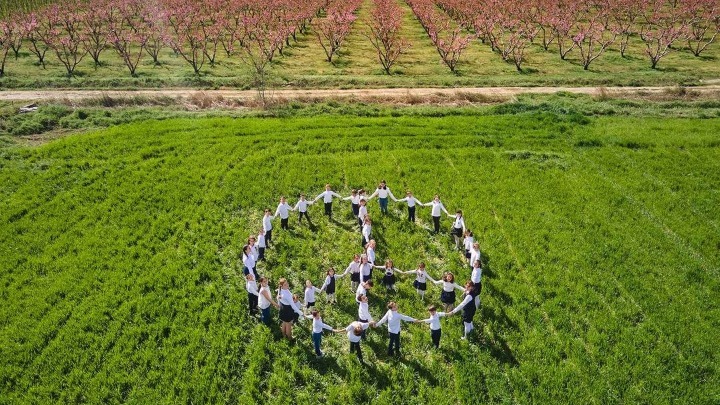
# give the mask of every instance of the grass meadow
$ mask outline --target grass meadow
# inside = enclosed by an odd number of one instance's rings
[[[717,342],[720,293],[720,137],[720,119],[614,115],[597,116],[536,109],[521,110],[502,105],[483,114],[460,109],[403,113],[374,117],[320,113],[313,117],[192,117],[149,120],[71,136],[36,147],[0,143],[0,386],[2,403],[92,402],[195,403],[459,403],[716,403],[720,398]],[[481,308],[475,318],[479,333],[463,342],[461,318],[444,319],[441,350],[432,350],[427,326],[404,325],[402,359],[386,357],[386,327],[370,331],[364,347],[368,368],[359,365],[342,334],[324,337],[325,358],[315,359],[307,321],[296,328],[294,345],[280,339],[278,325],[268,329],[247,315],[239,254],[246,236],[259,228],[262,208],[275,206],[280,195],[317,194],[328,181],[344,196],[353,187],[371,188],[383,178],[397,194],[408,187],[425,202],[438,192],[449,210],[462,208],[486,260]],[[276,244],[258,271],[275,281],[286,276],[297,294],[306,278],[320,285],[327,266],[344,267],[359,250],[359,236],[347,204],[335,203],[336,222],[322,217],[322,207],[312,207],[313,230],[292,220],[290,231],[276,231]],[[447,233],[431,237],[428,208],[419,211],[419,224],[406,223],[403,206],[392,204],[389,216],[381,216],[375,201],[369,205],[380,259],[392,258],[403,271],[425,261],[433,278],[450,269],[462,280],[469,277]],[[376,287],[371,293],[370,311],[378,320],[388,299],[398,300],[402,313],[425,318],[427,304],[439,304],[439,288],[431,287],[424,303],[416,296],[410,276],[399,276],[397,293]],[[318,300],[325,322],[340,328],[355,318],[357,309],[344,278],[334,308]]]
[[[391,76],[383,74],[370,42],[363,34],[368,26],[363,22],[369,15],[373,2],[366,0],[357,11],[358,18],[333,64],[327,62],[313,29],[301,35],[280,55],[274,59],[269,75],[272,88],[324,88],[504,86],[625,86],[660,85],[697,85],[720,77],[720,46],[715,42],[698,58],[683,48],[685,43],[677,42],[674,50],[661,60],[657,69],[651,69],[643,42],[637,37],[631,39],[626,57],[620,56],[619,45],[613,46],[590,66],[589,72],[583,70],[578,50],[571,51],[566,61],[560,59],[556,44],[546,52],[538,42],[527,49],[523,73],[518,73],[513,64],[503,62],[500,56],[492,52],[489,45],[476,40],[467,48],[458,66],[458,73],[454,74],[443,64],[435,48],[409,7],[403,1],[397,0],[404,11],[403,37],[409,40],[411,47],[399,60]],[[248,88],[252,86],[251,70],[239,54],[229,57],[220,49],[215,66],[206,65],[199,76],[179,57],[168,48],[163,50],[158,67],[147,54],[137,70],[137,77],[132,77],[118,55],[110,48],[101,56],[102,66],[96,68],[91,58],[85,58],[73,78],[68,78],[65,69],[50,51],[46,57],[48,64],[46,71],[40,67],[26,44],[17,59],[9,55],[6,77],[0,78],[0,88],[122,88],[129,89],[141,87]]]

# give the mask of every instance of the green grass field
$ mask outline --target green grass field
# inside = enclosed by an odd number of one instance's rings
[[[561,60],[555,45],[545,52],[539,42],[528,48],[522,74],[491,51],[489,45],[476,40],[466,50],[458,67],[458,74],[452,74],[442,62],[435,48],[409,7],[402,1],[398,0],[404,11],[403,37],[408,39],[412,46],[399,60],[391,76],[384,75],[370,42],[363,34],[367,27],[363,21],[369,15],[372,1],[366,0],[357,12],[358,17],[334,64],[328,63],[313,31],[298,36],[298,40],[285,50],[285,55],[275,59],[270,70],[270,80],[273,88],[352,88],[375,87],[538,86],[589,86],[698,85],[706,81],[720,78],[720,46],[714,42],[700,58],[683,49],[687,44],[678,41],[673,51],[660,61],[657,69],[651,69],[645,54],[645,46],[639,38],[632,38],[626,58],[620,56],[619,45],[613,46],[590,66],[590,71],[583,71],[579,51],[573,50],[565,61]],[[207,64],[200,76],[194,75],[192,69],[168,48],[161,53],[161,66],[155,66],[151,58],[146,55],[137,71],[137,77],[133,78],[117,54],[110,48],[100,57],[104,65],[96,69],[91,58],[87,57],[80,65],[74,78],[68,79],[66,71],[50,51],[46,58],[49,63],[45,71],[40,67],[26,44],[17,60],[9,56],[6,77],[0,79],[0,88],[106,88],[175,87],[212,88],[226,87],[251,88],[251,70],[238,55],[228,58],[221,49],[214,67]]]
[[[0,147],[0,349],[0,403],[90,402],[215,403],[454,403],[716,403],[720,398],[717,343],[720,253],[720,119],[590,116],[537,109],[528,113],[501,105],[490,115],[464,110],[438,110],[433,114],[368,117],[328,115],[288,118],[193,118],[147,121],[69,137],[33,149],[7,144]],[[428,328],[414,325],[403,328],[404,359],[386,357],[386,328],[371,331],[364,347],[370,367],[362,368],[348,351],[346,337],[337,335],[324,338],[325,359],[315,360],[307,322],[297,328],[295,345],[280,339],[277,325],[269,330],[248,317],[238,258],[244,238],[259,227],[261,208],[274,207],[280,194],[318,193],[326,181],[346,195],[350,187],[371,187],[384,177],[396,192],[410,187],[424,201],[438,191],[450,211],[462,207],[486,258],[482,307],[475,319],[481,334],[460,342],[461,318],[444,319],[442,349],[431,351]],[[274,280],[287,276],[295,293],[307,277],[320,284],[324,267],[345,267],[360,243],[347,205],[335,204],[337,223],[327,221],[316,206],[310,210],[318,232],[294,224],[289,232],[276,231],[277,245],[259,271]],[[427,208],[419,212],[420,224],[405,223],[402,207],[391,204],[391,216],[380,216],[376,203],[370,204],[381,258],[392,257],[399,268],[408,269],[425,260],[433,278],[450,269],[463,280],[469,277],[447,235],[430,237]],[[409,276],[401,276],[397,294],[377,288],[371,293],[371,312],[378,319],[388,299],[398,300],[401,311],[420,318],[430,302],[439,304],[439,288],[431,288],[424,304],[416,296]],[[335,308],[320,304],[326,322],[340,328],[356,317],[356,305],[343,279]]]

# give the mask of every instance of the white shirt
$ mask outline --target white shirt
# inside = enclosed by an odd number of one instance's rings
[[[256,245],[252,244],[254,245],[250,245],[250,246],[251,253],[256,263],[259,256],[258,250]]]
[[[343,274],[352,273],[350,274],[359,273],[360,271],[360,262],[353,261],[350,262],[350,263]]]
[[[388,198],[389,195],[394,200],[396,199],[390,190],[390,189],[386,187],[385,189],[379,188],[378,187],[375,191],[368,199],[372,199],[373,197],[377,196],[380,198]]]
[[[266,243],[265,236],[261,234],[257,237],[258,242],[257,245],[260,248],[266,248]]]
[[[400,332],[401,321],[415,321],[415,318],[410,317],[393,310],[388,310],[381,320],[376,323],[376,326],[379,326],[387,321],[388,325],[387,326],[389,332],[395,334]]]
[[[369,224],[364,224],[362,228],[362,234],[366,241],[369,241],[370,239],[371,232],[372,226]]]
[[[265,309],[269,307],[271,305],[271,301],[267,299],[263,293],[266,292],[270,297],[270,290],[268,286],[265,286],[260,288],[259,293],[259,300],[258,305],[261,309]]]
[[[271,222],[274,217],[272,216],[267,215],[263,217],[263,230],[266,232],[272,230],[272,222]]]
[[[475,261],[481,259],[481,254],[480,250],[471,249],[470,252],[470,264],[473,265],[474,265]]]
[[[321,317],[316,318],[311,315],[306,315],[306,318],[312,320],[312,332],[315,333],[322,333],[323,329],[333,330],[333,328],[323,322]]]
[[[432,280],[434,284],[438,285],[442,284],[444,292],[451,292],[455,290],[456,289],[463,291],[465,290],[465,288],[453,282],[447,282],[443,280]]]
[[[286,219],[289,217],[289,213],[292,208],[286,203],[280,203],[277,208],[275,214],[276,217],[279,213],[281,219]]]
[[[429,324],[431,330],[437,330],[441,329],[440,317],[442,317],[446,316],[446,312],[436,312],[436,313],[432,315],[427,319],[421,321],[428,324]]]
[[[424,205],[420,201],[415,198],[411,196],[412,197],[408,197],[397,200],[397,202],[401,202],[406,201],[408,206],[409,207],[413,207],[417,204],[416,203],[419,205]]]
[[[371,270],[373,266],[369,263],[360,263],[359,270],[360,268],[361,277],[361,281],[365,281],[366,278],[369,278]]]
[[[368,262],[374,265],[375,259],[375,249],[371,247],[370,246],[367,250],[366,254],[367,256]]]
[[[362,219],[366,218],[365,217],[368,213],[367,206],[360,205],[358,212],[358,218]]]
[[[347,336],[350,342],[355,343],[360,342],[362,335],[356,336],[354,332],[356,326],[359,326],[364,330],[368,329],[369,323],[353,322],[347,328],[346,326]]]
[[[465,226],[464,217],[456,215],[455,218],[453,226],[455,228],[459,228],[463,229],[463,233],[464,232],[466,228]]]
[[[450,312],[451,315],[456,313],[460,311],[469,303],[473,301],[473,297],[469,294],[466,294],[465,297],[461,303]]]
[[[246,289],[248,293],[258,296],[259,295],[256,281],[252,280],[253,281],[249,280],[246,283]]]
[[[336,281],[337,283],[337,279],[342,277],[346,274],[344,273],[339,275],[337,274],[332,275],[334,276],[327,275],[325,279],[324,283],[319,291],[324,291],[330,283],[332,278],[334,278]]]
[[[359,305],[360,303],[358,310],[358,318],[366,320],[372,323],[373,319],[369,311],[369,306],[367,302],[360,302]]]
[[[468,236],[464,238],[463,242],[464,248],[470,252],[472,249],[474,242],[474,238],[470,236]]]
[[[304,315],[300,309],[294,301],[293,302],[292,294],[289,290],[281,289],[278,300],[281,304],[289,306],[297,313],[301,316]]]
[[[311,286],[313,287],[306,287],[304,296],[305,300],[305,303],[315,302],[315,293],[317,292],[321,292],[321,290],[316,288],[317,287]]]
[[[306,200],[299,200],[293,209],[293,210],[297,210],[300,212],[306,212],[307,210],[308,205],[310,205],[314,203]]]
[[[363,283],[360,283],[356,291],[356,302],[360,302],[357,298],[361,295],[367,295],[367,290],[364,286]]]
[[[419,269],[417,269],[414,271],[416,275],[416,281],[418,281],[420,283],[426,283],[427,279],[427,275],[426,271]]]
[[[388,268],[384,266],[373,266],[376,268],[385,270],[383,271],[386,273],[384,274],[389,276],[394,274],[395,271],[401,272],[400,271],[394,268]]]
[[[256,265],[256,261],[252,253],[249,255],[243,254],[243,262],[244,266],[248,268],[248,270],[252,270],[255,266]]]
[[[437,217],[441,216],[441,211],[445,212],[445,214],[449,215],[449,214],[446,209],[442,203],[443,202],[437,201],[432,201],[426,204],[423,205],[428,206],[432,206],[431,216]]]
[[[473,268],[472,272],[471,273],[471,280],[474,284],[478,284],[481,282],[482,272],[482,268],[477,267],[479,268]]]
[[[317,199],[323,198],[324,203],[331,203],[334,195],[334,197],[342,198],[341,196],[334,192],[330,190],[326,190],[326,191],[317,196],[314,201],[319,200]]]
[[[351,196],[353,195],[349,196],[342,199],[351,201],[352,204],[358,205],[360,202],[361,197],[359,195]]]

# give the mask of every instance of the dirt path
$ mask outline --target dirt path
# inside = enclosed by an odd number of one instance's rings
[[[452,97],[472,95],[491,99],[508,98],[522,94],[550,94],[560,92],[595,95],[606,94],[612,96],[647,95],[678,92],[678,87],[483,87],[481,88],[412,88],[350,89],[336,90],[332,89],[284,90],[274,90],[266,92],[268,96],[281,99],[318,99],[327,98],[388,99],[410,97],[424,97],[439,96]],[[247,100],[257,98],[257,90],[207,90],[185,89],[149,89],[147,90],[121,91],[105,90],[58,90],[0,91],[0,101],[20,102],[59,99],[75,101],[104,97],[119,98],[128,98],[136,96],[149,97],[167,97],[180,99],[192,97],[202,94],[211,97],[220,97],[228,99]],[[689,87],[685,90],[707,95],[720,95],[720,84],[713,83],[705,86]]]

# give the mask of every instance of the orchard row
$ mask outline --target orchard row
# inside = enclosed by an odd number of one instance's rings
[[[0,77],[5,73],[6,60],[12,51],[17,58],[23,45],[37,58],[37,64],[45,68],[47,53],[53,54],[71,77],[84,58],[92,58],[96,67],[100,66],[103,52],[114,50],[134,77],[142,58],[147,54],[158,64],[161,50],[169,48],[199,74],[207,64],[214,65],[220,52],[225,52],[228,58],[237,57],[252,67],[257,85],[263,85],[267,67],[301,34],[313,33],[331,64],[357,19],[362,0],[274,0],[261,2],[246,0],[210,0],[202,2],[190,2],[182,0],[73,0],[60,4],[52,4],[32,11],[11,13],[0,22]],[[506,61],[521,71],[526,49],[532,44],[539,44],[547,51],[557,52],[563,61],[575,49],[585,70],[613,44],[618,44],[622,57],[626,54],[630,37],[640,38],[652,68],[678,44],[683,44],[697,57],[715,40],[720,30],[720,2],[712,0],[538,0],[531,6],[516,0],[405,0],[435,47],[442,61],[452,72],[456,71],[461,56],[470,43],[477,39],[487,44]],[[372,44],[382,69],[388,74],[398,59],[412,44],[401,35],[404,11],[398,0],[371,0],[371,9],[359,28]]]

